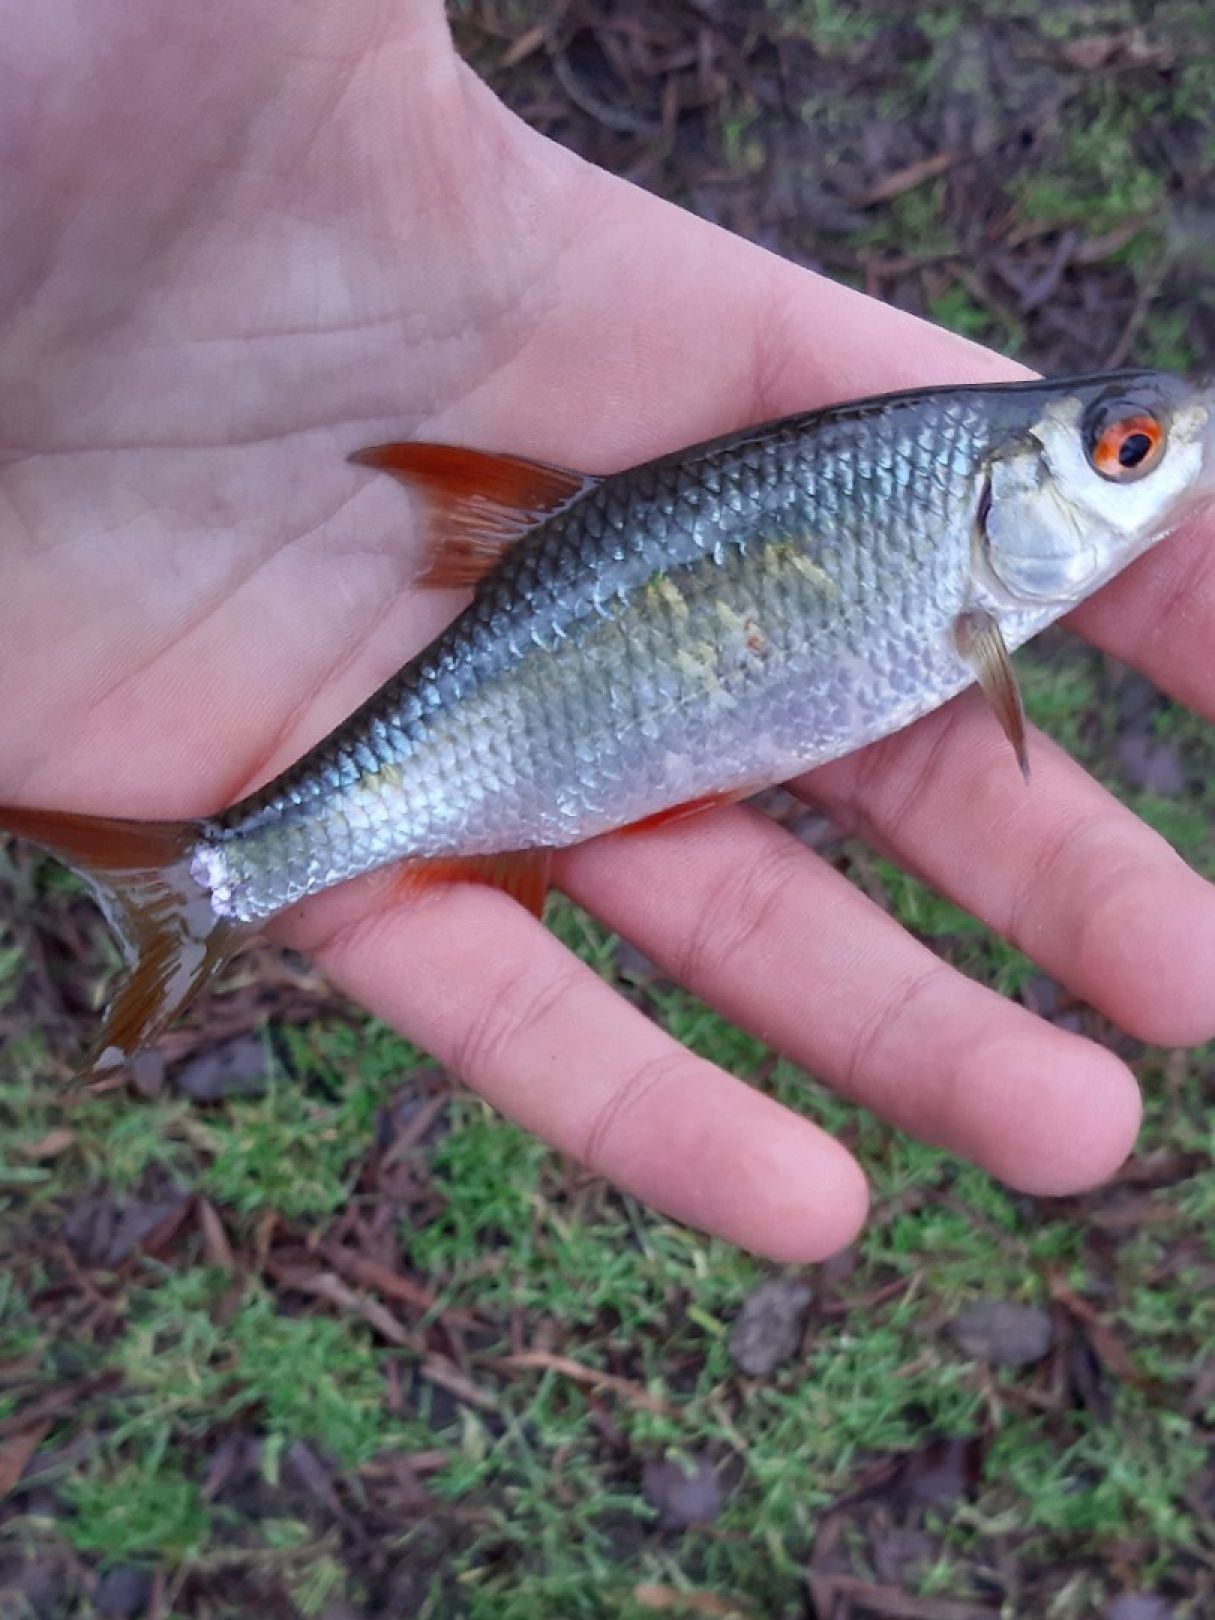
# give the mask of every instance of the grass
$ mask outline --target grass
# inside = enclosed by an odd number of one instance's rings
[[[341,1592],[358,1602],[361,1586],[296,1502],[256,1519],[202,1494],[207,1457],[234,1428],[257,1436],[262,1483],[273,1496],[291,1448],[305,1442],[346,1478],[392,1455],[442,1454],[427,1482],[437,1519],[474,1507],[418,1615],[601,1616],[649,1612],[631,1593],[648,1586],[737,1596],[755,1614],[793,1613],[802,1565],[823,1510],[880,1456],[915,1452],[927,1435],[982,1437],[984,1469],[974,1498],[936,1523],[938,1550],[921,1590],[965,1594],[977,1553],[1001,1526],[1016,1525],[1022,1561],[1129,1543],[1151,1548],[1149,1570],[1164,1580],[1180,1551],[1205,1537],[1187,1497],[1206,1464],[1205,1414],[1184,1415],[1179,1398],[1215,1326],[1205,1280],[1210,1243],[1160,1285],[1170,1247],[1204,1233],[1215,1205],[1215,1136],[1199,1108],[1208,1053],[1153,1087],[1143,1152],[1185,1151],[1195,1167],[1160,1198],[1165,1215],[1121,1248],[1103,1315],[1156,1393],[1119,1383],[1103,1413],[1041,1411],[1025,1404],[1026,1374],[984,1371],[951,1345],[943,1327],[964,1303],[993,1296],[1041,1304],[1059,1278],[1082,1293],[1094,1286],[1093,1253],[1083,1219],[1015,1196],[972,1168],[897,1135],[781,1062],[766,1082],[854,1144],[875,1181],[875,1217],[806,1352],[763,1382],[738,1379],[726,1343],[740,1299],[768,1270],[726,1245],[694,1237],[599,1186],[587,1191],[554,1156],[470,1096],[453,1099],[442,1135],[427,1156],[433,1216],[403,1234],[409,1271],[424,1275],[444,1308],[475,1310],[482,1325],[469,1368],[490,1409],[454,1405],[418,1375],[419,1354],[385,1347],[357,1320],[288,1309],[262,1281],[217,1268],[187,1247],[168,1264],[143,1258],[111,1285],[99,1278],[115,1316],[99,1339],[58,1338],[74,1375],[114,1380],[60,1420],[59,1440],[98,1436],[85,1461],[47,1475],[63,1514],[19,1526],[26,1542],[59,1538],[100,1567],[145,1563],[197,1575],[218,1558],[245,1579],[271,1571],[301,1613],[318,1613]],[[370,1107],[421,1061],[406,1044],[371,1023],[363,1031],[321,1026],[304,1037],[310,1072],[209,1118],[206,1135],[243,1144],[214,1155],[193,1130],[173,1172],[209,1188],[242,1252],[284,1188],[261,1170],[284,1145],[298,1154],[307,1117],[323,1137],[287,1198],[305,1234],[350,1197],[351,1169],[365,1160]],[[710,1459],[732,1482],[721,1515],[706,1529],[663,1533],[637,1485],[641,1461],[665,1456]],[[683,992],[664,992],[654,1010],[680,1036],[741,1074],[754,1074],[766,1052]],[[607,1400],[551,1368],[508,1375],[496,1369],[515,1343],[543,1343],[557,1331],[562,1354],[625,1380],[634,1397]],[[29,1304],[43,1281],[36,1266],[18,1262],[0,1298],[6,1360],[48,1348]],[[959,917],[919,885],[882,868],[895,911],[916,931],[958,935]],[[78,1112],[82,1157],[58,1159],[35,1194],[46,1209],[74,1194],[98,1125]],[[971,928],[959,959],[991,980],[1008,971],[1007,949]],[[560,925],[583,936],[593,961],[611,942],[593,922],[570,911]],[[146,1125],[173,1126],[178,1106],[132,1105]],[[1084,1585],[1054,1613],[1077,1620],[1091,1612]],[[400,1557],[414,1557],[424,1524],[397,1527]],[[398,1417],[384,1409],[388,1377],[411,1392]],[[879,1302],[850,1307],[892,1283],[904,1285]],[[227,1195],[216,1166],[235,1176]]]

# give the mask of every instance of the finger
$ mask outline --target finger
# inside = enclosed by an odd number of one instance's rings
[[[849,1244],[865,1218],[864,1180],[851,1157],[824,1132],[676,1043],[568,953],[535,919],[501,895],[457,884],[419,899],[359,912],[335,933],[332,906],[296,918],[292,941],[313,951],[318,933],[328,941],[316,953],[326,972],[370,1009],[417,1041],[516,1121],[653,1206],[742,1246],[782,1261],[818,1260]]]
[[[1073,1191],[1106,1177],[1126,1155],[1139,1125],[1139,1099],[1131,1074],[1112,1054],[1036,1018],[944,965],[830,867],[757,812],[741,807],[714,813],[652,835],[602,839],[570,853],[562,865],[562,886],[724,1013],[897,1125],[974,1160],[1015,1186],[1041,1194]]]
[[[1052,974],[1133,1034],[1164,1045],[1186,1045],[1207,1040],[1215,1031],[1215,889],[1190,869],[1168,845],[1040,732],[1030,735],[1031,780],[1023,784],[1009,745],[977,694],[970,693],[881,744],[822,768],[795,784],[795,791],[826,806],[841,824],[860,833],[1022,949]]]

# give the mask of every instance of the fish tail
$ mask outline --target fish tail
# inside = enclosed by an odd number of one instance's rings
[[[237,948],[249,930],[215,915],[209,893],[191,872],[191,855],[201,833],[197,823],[122,820],[0,806],[0,830],[34,842],[75,872],[87,884],[119,941],[127,967],[107,1008],[102,1033],[86,1059],[83,1072],[99,1072],[119,1066],[163,1030],[195,996]]]

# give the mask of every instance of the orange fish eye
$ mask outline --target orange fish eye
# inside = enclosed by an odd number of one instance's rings
[[[1113,481],[1129,482],[1150,472],[1160,461],[1166,442],[1166,432],[1163,424],[1155,415],[1141,407],[1120,401],[1101,403],[1090,415],[1086,436],[1086,449],[1092,465],[1101,476]]]

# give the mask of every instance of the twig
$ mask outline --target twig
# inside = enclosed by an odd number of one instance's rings
[[[535,1370],[552,1372],[589,1387],[609,1389],[630,1403],[658,1415],[673,1415],[673,1409],[634,1381],[586,1366],[572,1358],[540,1350],[526,1350],[500,1357],[487,1358],[487,1364],[502,1370]]]

